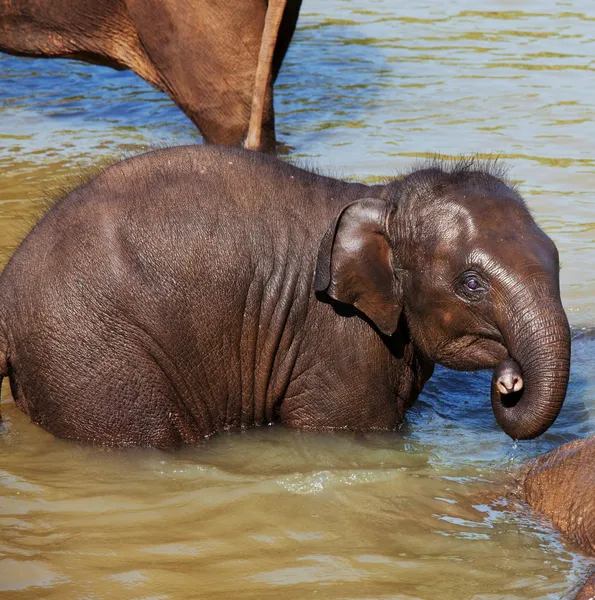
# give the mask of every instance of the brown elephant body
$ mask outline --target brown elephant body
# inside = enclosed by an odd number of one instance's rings
[[[535,510],[547,516],[555,526],[587,554],[595,557],[595,436],[587,439],[580,439],[563,445],[549,453],[534,459],[522,470],[520,480],[520,498]],[[593,573],[579,593],[576,600],[592,600],[595,596],[595,573]]]
[[[575,599],[576,600],[595,600],[595,573],[593,573],[585,583],[579,592]]]
[[[251,149],[270,151],[275,149],[273,85],[294,31],[302,0],[252,0],[239,2],[232,0],[194,0],[186,2],[169,0],[0,0],[0,51],[24,56],[72,58],[120,69],[130,69],[156,87],[166,92],[196,125],[207,143],[241,145],[247,136],[253,103],[261,113],[251,139],[255,140]],[[263,41],[267,6],[282,13],[282,20],[270,23],[274,31]],[[260,68],[263,80],[255,85],[261,45],[265,41],[271,45],[270,52],[261,52],[270,70]],[[260,90],[264,91],[256,101],[252,96]]]
[[[280,422],[292,427],[316,429],[395,429],[431,374],[435,361],[456,369],[492,368],[513,356],[525,379],[522,394],[498,419],[504,430],[515,437],[536,437],[553,422],[565,396],[570,353],[568,324],[559,299],[557,251],[550,239],[537,227],[517,192],[487,166],[464,162],[450,166],[438,163],[382,185],[369,186],[321,176],[256,152],[212,146],[188,146],[151,152],[114,165],[58,202],[22,242],[0,277],[0,376],[9,375],[15,401],[33,420],[57,435],[99,444],[171,447],[227,429]]]

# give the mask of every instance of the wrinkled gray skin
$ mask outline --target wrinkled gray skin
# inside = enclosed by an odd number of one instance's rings
[[[489,369],[512,357],[522,368],[522,391],[493,395],[496,417],[509,436],[526,439],[541,434],[556,419],[566,391],[570,353],[568,324],[559,297],[557,250],[552,242],[535,224],[518,193],[498,177],[468,162],[446,169],[437,164],[385,185],[369,186],[319,176],[257,153],[214,147],[180,147],[153,152],[116,164],[57,203],[24,240],[0,277],[0,374],[9,376],[16,403],[35,422],[58,436],[106,445],[174,447],[223,430],[280,421],[291,427],[315,429],[394,430],[438,363],[457,369]]]

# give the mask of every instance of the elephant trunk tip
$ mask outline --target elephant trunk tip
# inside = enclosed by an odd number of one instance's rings
[[[507,435],[516,440],[526,440],[536,438],[545,432],[554,423],[562,403],[556,405],[559,410],[554,410],[552,405],[537,406],[534,401],[535,389],[528,390],[520,366],[512,359],[506,359],[495,368],[492,378],[491,391],[491,400],[493,411],[497,421]]]
[[[522,390],[524,386],[524,382],[520,368],[514,360],[508,359],[499,364],[495,370],[493,376],[493,383],[497,388],[498,392],[502,395],[508,395]]]

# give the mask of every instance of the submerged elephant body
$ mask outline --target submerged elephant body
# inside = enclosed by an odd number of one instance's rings
[[[548,516],[559,529],[590,555],[595,556],[595,437],[585,439],[580,439],[564,445],[545,455],[539,457],[530,463],[522,482],[522,498],[536,510]]]
[[[581,439],[563,445],[553,451],[530,462],[522,472],[520,479],[520,498],[537,511],[547,516],[553,524],[587,554],[595,557],[595,436],[587,439]],[[579,593],[575,600],[592,600],[595,596],[595,571]]]
[[[58,436],[102,444],[172,447],[227,429],[282,422],[289,426],[316,429],[394,429],[419,393],[437,361],[457,369],[491,368],[513,357],[523,371],[524,388],[514,406],[504,407],[500,425],[514,437],[534,437],[550,426],[563,401],[568,375],[569,349],[568,325],[559,300],[557,252],[550,239],[535,225],[518,194],[498,177],[472,164],[427,167],[385,185],[369,186],[320,176],[256,153],[212,147],[180,147],[144,154],[111,167],[58,202],[27,236],[0,277],[0,375],[9,376],[16,404],[37,423]]]

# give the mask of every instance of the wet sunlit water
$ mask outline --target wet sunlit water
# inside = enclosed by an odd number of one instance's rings
[[[536,516],[497,500],[502,474],[526,459],[576,437],[595,434],[595,337],[588,329],[595,325],[595,202],[592,193],[595,171],[595,97],[590,91],[595,65],[595,5],[586,0],[477,2],[305,0],[298,28],[275,90],[279,139],[291,147],[289,156],[346,176],[369,180],[399,171],[427,154],[491,153],[504,157],[539,223],[556,242],[562,255],[562,297],[574,329],[572,382],[566,404],[555,426],[537,441],[514,444],[496,427],[489,405],[487,373],[464,374],[438,369],[398,435],[315,435],[272,428],[219,437],[200,447],[172,454],[147,451],[106,452],[57,440],[27,422],[5,394],[2,409],[6,424],[0,439],[0,597],[64,599],[314,598],[427,600],[565,598],[592,567]],[[67,61],[22,59],[0,55],[0,250],[4,261],[40,210],[40,198],[56,192],[87,166],[154,145],[200,141],[193,127],[169,99],[132,74]]]

